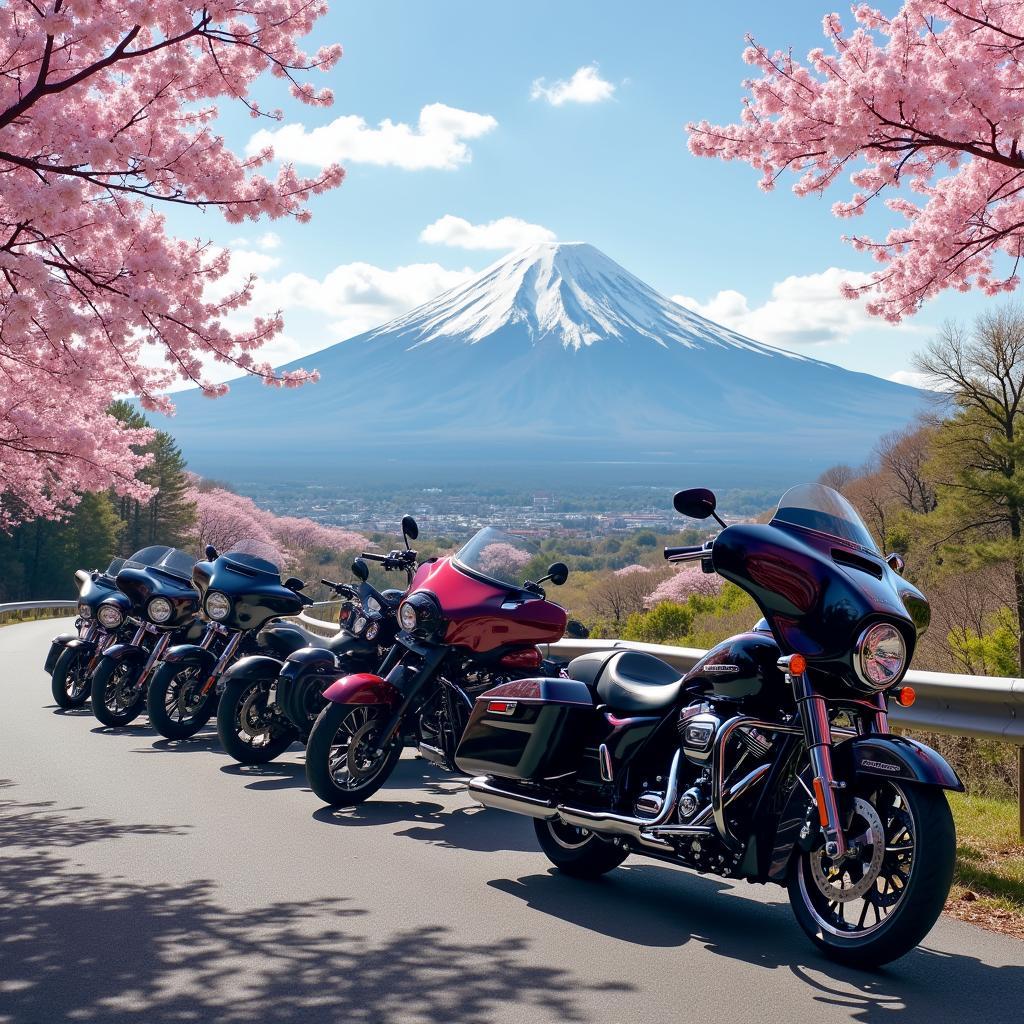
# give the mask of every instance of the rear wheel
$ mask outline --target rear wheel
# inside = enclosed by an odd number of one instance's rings
[[[954,823],[944,794],[940,789],[887,780],[868,780],[859,785],[853,796],[853,816],[848,832],[851,854],[836,864],[819,850],[797,852],[790,875],[789,894],[795,916],[806,934],[830,958],[853,966],[870,967],[885,964],[907,953],[925,937],[943,908],[952,880],[956,844]]]
[[[600,837],[592,831],[578,828],[557,820],[534,819],[534,826],[539,843],[549,859],[561,872],[574,877],[592,879],[602,876],[620,865],[630,855],[628,850]]]
[[[320,713],[309,736],[306,753],[306,773],[310,787],[318,797],[331,806],[353,806],[364,802],[380,788],[391,774],[401,754],[401,742],[395,738],[384,749],[378,748],[379,734],[391,712],[383,705],[349,705],[330,703]]]
[[[162,735],[169,739],[185,739],[195,734],[209,721],[216,707],[216,693],[212,685],[204,694],[202,690],[210,674],[199,664],[162,663],[149,684],[147,695],[147,709],[151,725]]]
[[[236,761],[243,764],[262,764],[273,760],[285,751],[297,737],[293,727],[270,707],[269,697],[272,681],[236,679],[228,682],[221,696],[217,711],[217,732],[225,751]]]
[[[145,707],[145,692],[139,684],[142,668],[139,662],[128,660],[116,661],[106,655],[100,661],[92,675],[91,684],[91,704],[94,715],[103,724],[110,727],[124,726],[134,720]]]
[[[83,706],[90,697],[89,663],[92,656],[88,651],[80,648],[65,648],[58,657],[51,678],[51,690],[53,698],[59,707],[69,709]]]

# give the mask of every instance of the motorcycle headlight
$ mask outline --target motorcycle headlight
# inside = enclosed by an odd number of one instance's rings
[[[215,621],[221,621],[229,615],[231,610],[231,603],[228,597],[223,593],[216,591],[212,591],[206,596],[205,607],[206,614]]]
[[[78,613],[79,616],[84,619],[91,619],[92,615],[92,611],[89,605],[84,602],[80,602],[77,607]]]
[[[120,608],[112,604],[101,603],[97,611],[97,618],[103,627],[109,630],[120,628],[124,621],[124,614]]]
[[[878,623],[863,632],[857,644],[854,663],[859,679],[872,690],[882,690],[896,682],[902,674],[906,664],[907,654],[904,638],[897,628],[887,623]]]
[[[352,624],[351,629],[352,633],[358,636],[362,633],[367,624],[367,618],[363,615],[358,615]]]
[[[400,607],[398,613],[398,618],[401,628],[409,632],[415,631],[418,620],[415,608],[406,601]]]
[[[366,626],[365,637],[368,640],[373,640],[377,637],[380,627],[379,621],[373,620]]]
[[[147,615],[152,622],[159,624],[165,623],[172,617],[173,609],[170,601],[162,597],[155,597],[149,603],[147,607]]]

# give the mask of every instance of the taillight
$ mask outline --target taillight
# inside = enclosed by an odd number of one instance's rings
[[[512,701],[493,700],[488,702],[487,709],[489,713],[501,715],[510,715],[514,714],[518,702]]]

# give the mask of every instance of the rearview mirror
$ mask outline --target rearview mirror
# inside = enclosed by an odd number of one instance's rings
[[[886,561],[891,570],[901,576],[903,575],[905,567],[905,561],[901,555],[894,552],[886,556]]]
[[[549,566],[547,575],[550,582],[557,586],[563,585],[567,580],[569,573],[569,569],[565,563],[557,562]]]
[[[354,575],[360,580],[365,582],[368,578],[369,574],[369,570],[367,564],[361,557],[357,557],[352,563],[351,570]]]
[[[210,561],[216,560],[218,557],[218,550],[211,544],[206,544],[204,552],[205,558]]]
[[[290,577],[284,581],[284,586],[288,589],[298,592],[304,589],[305,584],[303,580],[295,577]]]
[[[570,619],[567,623],[565,631],[565,635],[570,638],[577,639],[582,639],[589,638],[590,631],[581,621]]]
[[[690,518],[701,519],[706,519],[713,515],[717,504],[715,494],[707,488],[691,488],[677,492],[674,497],[674,507],[677,512]]]
[[[403,536],[407,542],[411,540],[415,541],[418,537],[419,533],[416,521],[411,515],[404,515],[401,521],[401,525]]]

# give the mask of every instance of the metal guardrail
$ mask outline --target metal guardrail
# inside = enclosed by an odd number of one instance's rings
[[[73,600],[57,600],[55,601],[35,601],[4,603],[0,605],[0,615],[6,613],[39,609],[44,610],[66,608],[72,610],[77,609],[77,602]]]
[[[889,718],[896,726],[1005,742],[1024,747],[1024,679],[949,674],[911,670],[904,681],[916,691],[916,701],[910,709],[892,705]],[[688,670],[706,653],[702,650],[619,640],[593,639],[564,639],[547,647],[550,656],[567,660],[588,652],[618,649],[638,651],[653,655],[682,671]],[[314,609],[328,607],[339,602],[321,602],[310,607],[298,617],[304,626],[322,635],[332,635],[339,629],[338,625],[310,614]]]

